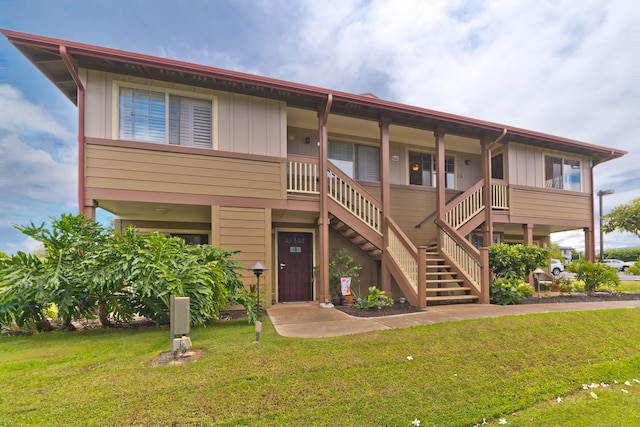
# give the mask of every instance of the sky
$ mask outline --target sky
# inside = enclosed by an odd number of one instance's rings
[[[551,134],[628,151],[628,156],[595,167],[595,190],[615,189],[615,193],[603,198],[603,214],[640,196],[640,2],[627,0],[288,0],[126,0],[108,0],[0,0],[0,28],[186,61],[352,93],[374,93],[378,98]],[[4,38],[0,36],[0,250],[9,254],[36,249],[38,243],[14,229],[14,225],[39,224],[66,212],[77,212],[77,108]],[[633,234],[605,234],[605,248],[640,247],[640,240]],[[553,235],[554,242],[584,250],[584,233],[580,230]],[[597,210],[596,205],[596,244],[599,248]]]

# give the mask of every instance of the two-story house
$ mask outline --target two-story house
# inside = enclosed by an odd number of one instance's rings
[[[382,100],[370,94],[356,95],[200,65],[16,32],[1,31],[78,109],[78,202],[80,211],[93,218],[98,207],[114,214],[117,231],[132,223],[142,232],[157,230],[189,240],[241,251],[236,258],[248,266],[259,260],[270,268],[266,273],[268,302],[308,301],[329,302],[328,266],[333,249],[346,247],[363,268],[359,281],[362,291],[374,284],[395,297],[404,295],[412,305],[423,307],[434,301],[489,301],[487,246],[501,241],[548,245],[550,232],[583,229],[587,259],[594,259],[593,167],[627,153],[619,150],[484,121]],[[313,267],[318,265],[319,277],[313,278]],[[253,283],[253,276],[247,271],[247,283]]]

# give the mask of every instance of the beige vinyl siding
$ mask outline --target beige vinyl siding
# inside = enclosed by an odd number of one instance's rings
[[[81,69],[80,74],[86,89],[85,102],[85,136],[106,139],[118,139],[118,101],[117,92],[113,89],[119,84],[125,87],[128,83],[133,86],[198,98],[215,100],[213,130],[214,134],[213,149],[238,153],[282,157],[286,157],[286,107],[284,102],[214,90],[152,80],[117,74]]]
[[[541,191],[516,188],[511,188],[509,197],[510,203],[510,215],[518,217],[526,217],[550,219],[560,219],[564,220],[571,219],[577,222],[586,222],[590,221],[590,214],[591,210],[590,206],[591,200],[590,196],[573,193],[562,194],[559,192]]]
[[[239,262],[247,268],[258,260],[271,269],[272,260],[270,247],[271,231],[271,210],[267,208],[242,208],[215,206],[212,209],[213,235],[213,245],[225,250],[235,250],[241,251],[233,256]],[[244,282],[248,284],[255,284],[255,278],[252,272],[246,271],[239,271],[245,278]],[[268,272],[262,279],[262,284],[271,284],[270,276]],[[264,294],[269,295],[270,291]]]
[[[230,196],[279,199],[283,197],[282,164],[259,161],[217,157],[129,148],[104,146],[88,144],[86,148],[86,174],[85,187],[130,190],[164,192],[205,195]]]

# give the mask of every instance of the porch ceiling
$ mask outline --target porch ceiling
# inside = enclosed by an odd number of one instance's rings
[[[115,215],[117,219],[141,220],[150,221],[206,223],[211,223],[211,207],[199,205],[185,205],[162,203],[150,203],[123,201],[102,200],[98,200],[99,207]]]

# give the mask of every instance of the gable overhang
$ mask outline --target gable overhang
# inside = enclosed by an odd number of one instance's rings
[[[536,146],[546,149],[563,151],[591,157],[594,165],[626,155],[624,151],[504,125],[378,99],[368,94],[359,95],[325,89],[286,81],[169,59],[8,30],[0,29],[1,33],[73,103],[78,106],[78,86],[61,53],[62,45],[76,71],[81,68],[144,78],[283,101],[289,107],[316,111],[326,105],[331,96],[331,114],[376,121],[383,118],[395,125],[427,130],[442,130],[446,133],[471,138],[496,140],[506,131],[501,143],[512,142]]]

